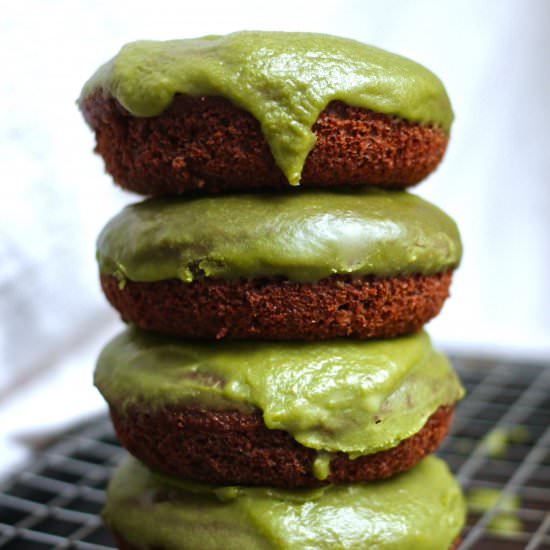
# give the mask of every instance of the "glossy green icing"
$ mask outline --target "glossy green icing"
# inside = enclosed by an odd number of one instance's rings
[[[459,534],[465,520],[465,506],[460,489],[442,460],[429,456],[409,472],[388,480],[367,484],[331,485],[315,490],[276,490],[268,488],[225,487],[201,486],[154,475],[133,459],[120,466],[110,483],[103,517],[109,527],[139,549],[158,548],[169,550],[348,550],[368,549],[385,550],[447,550]]]
[[[321,112],[331,100],[341,100],[351,105],[423,123],[433,123],[448,131],[454,115],[447,94],[440,80],[426,68],[405,58],[349,39],[312,33],[254,32],[238,32],[224,36],[209,36],[193,39],[164,41],[139,41],[125,45],[115,57],[100,68],[83,87],[80,102],[98,89],[115,98],[133,115],[146,117],[158,115],[169,106],[175,94],[222,96],[249,112],[257,119],[275,160],[291,184],[298,184],[305,159],[316,141],[311,128]]]
[[[315,477],[319,480],[326,480],[330,474],[330,465],[332,460],[336,455],[333,453],[319,450],[313,464],[313,473]]]
[[[267,428],[287,430],[300,443],[308,447],[331,452],[342,451],[354,457],[390,448],[419,431],[431,414],[442,405],[455,403],[464,393],[446,357],[434,351],[425,332],[390,340],[362,341],[344,339],[325,342],[229,342],[203,343],[160,336],[130,328],[112,340],[101,353],[95,372],[95,383],[107,401],[123,410],[134,404],[154,408],[176,404],[198,404],[211,408],[261,409]]]
[[[108,223],[99,236],[97,252],[101,272],[136,281],[155,281],[177,278],[187,283],[198,277],[217,277],[225,279],[283,276],[292,280],[313,281],[338,274],[390,276],[400,274],[435,273],[456,267],[461,258],[461,244],[458,230],[453,220],[435,206],[410,193],[363,189],[329,191],[307,190],[300,192],[225,195],[209,197],[154,199],[128,206]]]

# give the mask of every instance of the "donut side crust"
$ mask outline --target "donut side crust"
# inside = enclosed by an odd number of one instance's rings
[[[321,340],[339,337],[367,338],[389,338],[417,331],[427,322],[438,314],[449,293],[452,274],[450,270],[439,274],[352,278],[347,276],[336,276],[313,283],[306,283],[272,279],[226,281],[218,279],[201,279],[188,284],[178,280],[151,282],[126,281],[122,286],[114,276],[100,275],[101,285],[108,300],[126,322],[134,324],[143,329],[185,337],[286,340]]]
[[[115,100],[98,91],[86,98],[82,105],[84,117],[96,135],[96,152],[103,158],[106,170],[121,187],[141,194],[152,196],[200,191],[214,193],[230,190],[279,189],[289,185],[281,170],[277,167],[257,120],[250,114],[221,97],[176,95],[170,107],[156,117],[134,117]],[[304,164],[301,183],[305,187],[319,187],[366,184],[391,189],[402,189],[419,183],[435,169],[443,157],[449,137],[440,127],[413,122],[333,101],[322,112],[312,128],[317,142]]]

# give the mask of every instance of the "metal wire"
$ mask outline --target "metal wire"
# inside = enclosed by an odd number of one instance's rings
[[[481,488],[495,490],[496,500],[491,508],[483,513],[470,513],[460,549],[491,550],[550,550],[550,368],[502,362],[463,361],[455,361],[459,373],[469,392],[467,397],[459,407],[451,434],[441,446],[440,455],[450,463],[466,493]],[[498,518],[512,516],[518,526],[511,532],[503,533],[496,527]],[[500,449],[488,444],[492,435],[503,436],[504,444]],[[506,441],[507,435],[519,429],[520,435],[516,440]],[[510,498],[518,498],[517,509],[509,510]]]
[[[452,431],[438,453],[447,461],[467,493],[480,488],[498,490],[495,504],[484,513],[470,513],[459,550],[550,550],[550,368],[534,365],[462,358],[453,360],[469,394],[458,407]],[[0,548],[7,550],[75,549],[104,550],[116,548],[111,536],[102,525],[99,515],[105,495],[105,486],[115,467],[126,454],[115,441],[110,422],[102,416],[69,433],[49,448],[37,455],[30,464],[0,487]],[[500,448],[492,448],[488,441],[492,434],[510,434],[515,431],[521,434]],[[495,529],[495,520],[511,514],[515,517],[516,528],[507,534]],[[517,509],[511,511],[506,507],[511,494],[520,500]]]

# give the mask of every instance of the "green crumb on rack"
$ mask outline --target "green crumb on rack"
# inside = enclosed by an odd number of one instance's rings
[[[468,491],[466,495],[467,504],[469,512],[475,514],[483,514],[497,506],[496,514],[491,518],[487,526],[489,532],[499,535],[504,536],[516,534],[521,532],[523,528],[521,520],[517,515],[520,505],[520,499],[517,495],[505,493],[499,490],[484,488],[475,488]]]
[[[529,438],[529,431],[525,426],[517,425],[519,426],[499,427],[492,430],[485,435],[482,440],[483,447],[488,455],[492,458],[503,458],[507,452],[509,444],[520,443],[525,443]]]

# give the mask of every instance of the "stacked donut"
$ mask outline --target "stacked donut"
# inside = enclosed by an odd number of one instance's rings
[[[97,138],[97,150],[118,185],[153,198],[128,206],[107,224],[98,239],[97,255],[104,294],[130,326],[105,347],[96,366],[95,383],[108,403],[118,440],[135,457],[119,467],[111,482],[103,517],[123,549],[358,548],[444,550],[455,547],[465,518],[462,494],[443,462],[430,456],[445,436],[463,390],[446,357],[434,350],[422,326],[440,311],[462,253],[455,223],[435,206],[403,190],[433,172],[445,152],[452,113],[445,90],[435,75],[412,61],[357,42],[332,36],[300,33],[243,32],[190,40],[132,42],[93,75],[83,89],[79,106]]]

